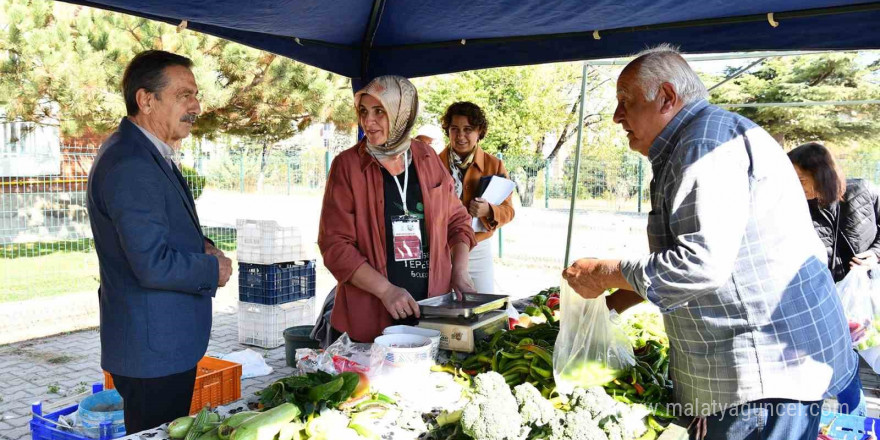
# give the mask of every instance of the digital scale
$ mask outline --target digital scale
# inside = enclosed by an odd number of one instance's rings
[[[448,294],[419,301],[421,317],[418,327],[437,330],[441,333],[440,348],[452,351],[463,352],[473,352],[477,341],[484,339],[497,332],[508,329],[508,317],[505,309],[508,300],[507,296],[483,294],[464,294],[463,300],[456,299],[453,292]]]

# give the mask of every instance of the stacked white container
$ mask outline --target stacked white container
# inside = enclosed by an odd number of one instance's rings
[[[237,257],[239,264],[239,286],[238,339],[240,343],[265,348],[274,348],[284,344],[283,332],[286,328],[314,323],[315,261],[302,261],[305,257],[302,237],[299,228],[292,226],[282,226],[272,220],[260,220],[238,219],[236,223],[237,229]]]

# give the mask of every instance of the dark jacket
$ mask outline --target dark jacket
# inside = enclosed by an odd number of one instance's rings
[[[139,378],[167,376],[194,368],[206,351],[211,328],[211,301],[218,284],[218,263],[216,257],[205,254],[205,245],[192,197],[180,174],[172,169],[147,137],[129,119],[123,119],[118,129],[102,146],[93,164],[88,181],[88,208],[100,270],[99,302],[100,312],[101,365],[104,370],[117,375]]]
[[[842,201],[833,203],[828,208],[820,208],[816,199],[809,201],[810,213],[816,230],[826,248],[828,257],[828,266],[832,271],[835,282],[842,280],[849,271],[850,260],[856,254],[870,250],[880,256],[880,198],[877,190],[870,182],[860,179],[847,179],[847,188]],[[840,229],[835,249],[834,237],[835,228]]]

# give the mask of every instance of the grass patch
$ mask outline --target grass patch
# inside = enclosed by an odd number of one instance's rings
[[[74,357],[65,355],[60,355],[62,356],[58,356],[47,359],[47,363],[54,364],[58,365],[67,363],[75,359]]]
[[[18,243],[3,244],[0,248],[0,259],[9,259],[28,258],[44,256],[59,253],[89,253],[93,251],[94,247],[93,239],[88,238],[50,242]]]
[[[99,284],[99,274],[97,258],[95,252],[54,252],[35,257],[0,259],[0,277],[4,284],[0,292],[0,302],[18,301],[86,291],[96,292]]]
[[[3,287],[0,291],[0,303],[48,297],[76,292],[96,292],[99,285],[99,268],[92,238],[54,242],[20,243],[0,245],[0,277]],[[234,252],[237,247],[237,236],[235,228],[223,227],[204,227],[204,235],[213,240],[218,248],[225,252]]]

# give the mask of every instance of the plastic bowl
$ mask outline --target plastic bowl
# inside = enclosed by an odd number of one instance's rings
[[[431,356],[434,361],[437,361],[439,353],[439,348],[441,336],[441,332],[437,330],[404,325],[398,325],[385,328],[382,335],[401,334],[406,334],[422,336],[430,339],[432,344]]]
[[[391,334],[377,337],[374,341],[374,345],[379,347],[385,351],[385,363],[391,367],[401,369],[408,369],[429,370],[432,360],[432,344],[430,339],[422,336],[407,334]]]

